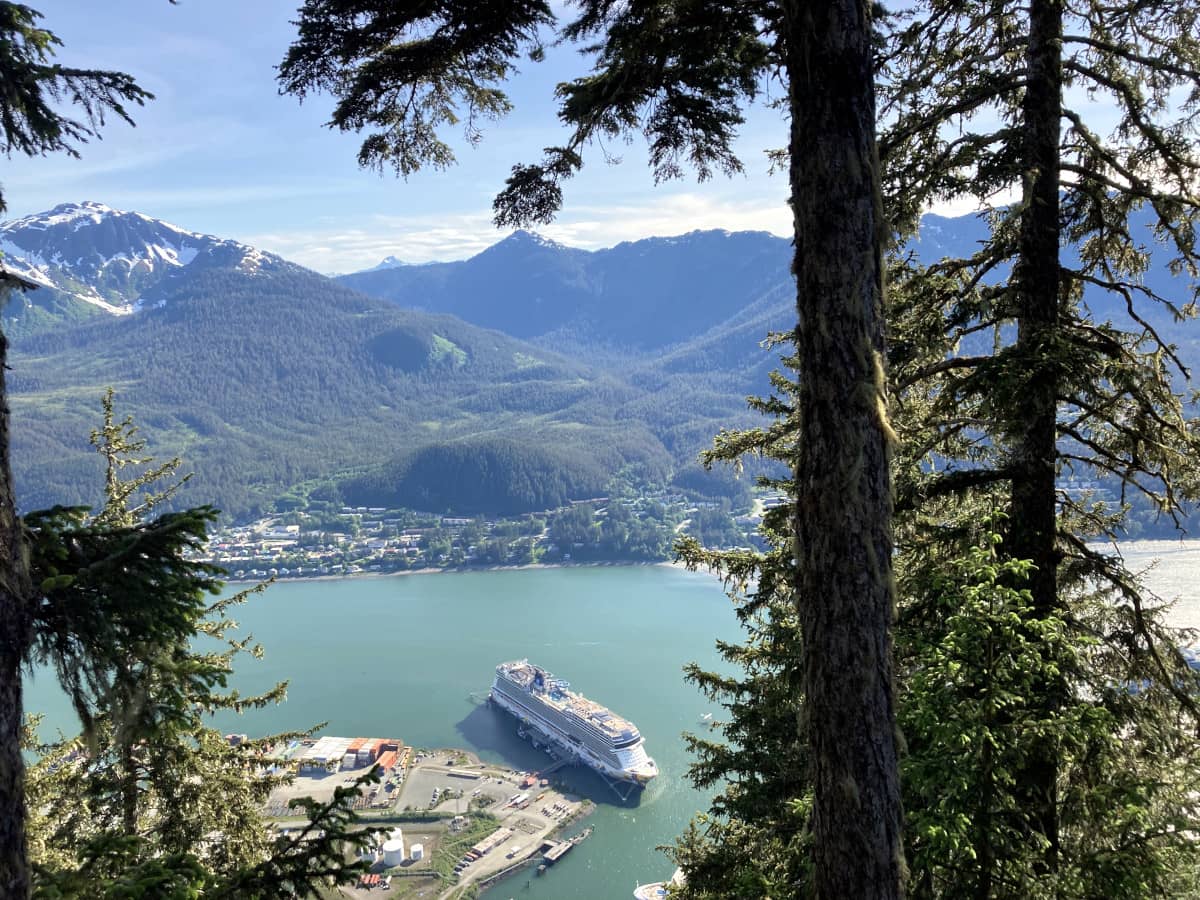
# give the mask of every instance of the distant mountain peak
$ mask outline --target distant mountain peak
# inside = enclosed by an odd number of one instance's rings
[[[141,213],[122,211],[92,200],[61,203],[50,210],[0,224],[0,246],[4,267],[60,294],[120,316],[138,311],[163,279],[188,268],[233,268],[252,275],[287,264],[280,258],[235,241],[197,233]]]
[[[518,229],[495,246],[509,245],[514,246],[537,246],[555,249],[570,249],[563,245],[536,232],[523,229]]]
[[[21,218],[5,224],[6,230],[27,229],[44,230],[51,227],[72,224],[77,228],[90,224],[98,224],[109,216],[122,214],[121,212],[101,203],[93,201],[60,203],[50,210]]]
[[[400,259],[393,255],[388,255],[377,264],[370,268],[362,271],[370,272],[402,267],[410,264]]]

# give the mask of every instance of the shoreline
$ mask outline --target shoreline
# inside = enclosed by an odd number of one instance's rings
[[[449,567],[432,567],[384,572],[366,572],[276,577],[273,583],[335,581],[366,578],[385,578],[421,575],[516,571],[547,569],[614,567],[663,567],[709,575],[715,574],[710,570],[692,569],[678,559],[654,561],[615,560],[579,561],[509,565],[494,564],[490,565]],[[1109,542],[1098,542],[1104,549],[1115,550],[1123,557],[1127,551],[1137,555],[1167,555],[1175,553],[1200,553],[1200,537],[1190,538],[1146,538],[1118,542],[1115,546]],[[271,578],[236,578],[230,574],[221,581],[227,585],[254,585],[272,583]]]
[[[539,563],[516,565],[499,565],[452,567],[443,568],[433,567],[386,572],[365,572],[277,577],[272,583],[336,581],[365,578],[386,578],[422,575],[534,570],[543,569],[635,567],[665,567],[689,572],[687,565],[676,560],[664,561],[606,561]],[[231,576],[223,579],[225,585],[254,585],[272,582],[270,577],[260,579],[236,578]]]

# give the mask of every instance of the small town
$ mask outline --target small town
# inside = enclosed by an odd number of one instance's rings
[[[694,534],[710,546],[733,547],[752,544],[763,510],[783,502],[781,495],[767,494],[756,499],[750,512],[734,516],[727,501],[690,498],[682,494],[661,491],[632,499],[602,497],[577,501],[564,508],[508,518],[448,516],[379,507],[348,507],[295,510],[217,531],[209,543],[207,561],[225,568],[232,581],[327,577],[469,568],[605,562],[660,562],[670,559],[672,542],[678,534]]]

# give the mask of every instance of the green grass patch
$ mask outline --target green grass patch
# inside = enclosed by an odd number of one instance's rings
[[[520,352],[514,352],[512,355],[513,362],[518,370],[532,368],[541,365],[542,361],[536,357]]]
[[[446,832],[431,860],[431,868],[449,882],[456,878],[453,872],[454,866],[465,854],[469,848],[499,828],[499,821],[493,816],[483,813],[473,813],[470,818],[470,825],[462,831],[457,833]]]
[[[431,339],[430,358],[431,362],[447,362],[455,368],[460,368],[466,364],[468,357],[466,352],[455,343],[437,334],[433,334]]]

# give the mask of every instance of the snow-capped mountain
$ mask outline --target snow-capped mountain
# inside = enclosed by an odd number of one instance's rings
[[[393,255],[388,255],[376,265],[364,271],[380,271],[409,265],[409,264]]]
[[[63,203],[51,210],[0,224],[0,266],[64,296],[114,314],[125,315],[153,301],[154,288],[167,277],[187,268],[234,268],[250,274],[294,265],[274,255],[237,242],[190,231],[140,213],[120,211],[90,200],[80,203]]]

